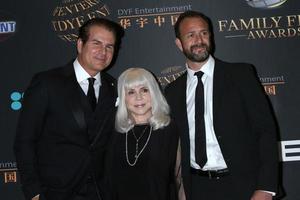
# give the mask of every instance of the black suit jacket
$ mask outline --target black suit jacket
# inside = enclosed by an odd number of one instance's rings
[[[270,105],[261,85],[252,66],[247,64],[235,63],[226,63],[219,60],[215,59],[215,64],[213,86],[213,120],[215,133],[227,166],[234,181],[239,184],[240,192],[253,193],[256,189],[277,192],[277,166],[278,164],[276,126]],[[190,199],[190,146],[189,133],[186,104],[186,87],[187,73],[185,73],[166,88],[166,96],[171,108],[171,113],[177,124],[180,132],[182,152],[183,178],[187,199]],[[198,189],[205,189],[205,185]]]
[[[26,199],[30,199],[37,194],[44,196],[49,200],[54,200],[65,199],[73,193],[78,187],[88,173],[93,175],[95,179],[102,179],[103,165],[106,149],[106,145],[109,139],[111,131],[113,127],[113,111],[116,98],[116,92],[113,78],[104,72],[101,72],[101,83],[98,104],[92,118],[87,118],[86,113],[92,113],[89,105],[80,86],[77,82],[72,62],[65,66],[40,73],[34,76],[29,87],[26,91],[24,97],[22,110],[19,119],[14,147],[23,189]],[[94,120],[95,127],[89,127],[86,119]]]

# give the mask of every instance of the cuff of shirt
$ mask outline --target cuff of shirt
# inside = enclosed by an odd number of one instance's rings
[[[275,196],[277,194],[274,192],[262,190],[260,191],[265,192],[271,194],[273,196]]]

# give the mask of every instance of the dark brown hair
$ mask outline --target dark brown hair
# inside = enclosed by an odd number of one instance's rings
[[[92,18],[84,23],[79,29],[78,35],[78,39],[81,39],[84,45],[88,40],[89,38],[89,32],[91,27],[96,26],[104,27],[105,28],[113,33],[115,37],[115,46],[119,46],[119,45],[124,34],[124,31],[122,27],[117,23],[108,19],[104,18]]]

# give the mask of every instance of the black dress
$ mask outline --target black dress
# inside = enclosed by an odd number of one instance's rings
[[[172,122],[171,122],[169,126],[154,131],[153,129],[150,135],[150,125],[137,125],[133,128],[134,132],[131,129],[127,134],[127,149],[126,146],[126,133],[121,133],[115,132],[113,137],[112,144],[110,148],[107,175],[110,188],[110,192],[109,199],[116,200],[166,200],[173,199],[175,195],[175,166],[178,141],[178,136],[176,128]],[[141,153],[140,154],[135,164],[135,154]],[[139,139],[138,146],[138,151],[136,151],[136,140]],[[144,146],[144,150],[140,153],[142,149]]]

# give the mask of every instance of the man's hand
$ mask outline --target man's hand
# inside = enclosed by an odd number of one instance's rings
[[[41,196],[39,194],[37,195],[36,196],[31,199],[33,200],[39,200],[39,196]]]
[[[250,200],[272,200],[272,194],[269,193],[261,190],[256,190],[252,196]]]

